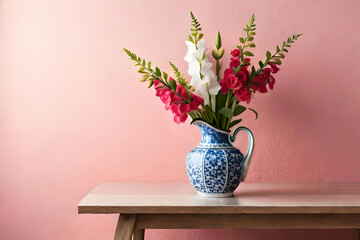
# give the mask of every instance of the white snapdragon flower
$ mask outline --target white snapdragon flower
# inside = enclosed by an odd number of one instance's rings
[[[221,88],[217,81],[216,77],[212,70],[211,71],[212,64],[206,57],[203,59],[206,49],[206,39],[201,39],[197,44],[197,49],[195,44],[189,41],[184,41],[188,47],[188,52],[184,58],[186,62],[187,61],[189,66],[188,73],[192,78],[190,83],[194,88],[196,93],[200,95],[204,100],[204,104],[208,105],[211,100],[211,102],[213,107],[215,107],[215,97],[218,92]],[[209,93],[211,97],[210,100]]]

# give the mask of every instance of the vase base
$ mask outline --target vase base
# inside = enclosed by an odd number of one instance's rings
[[[198,192],[199,196],[206,198],[220,198],[233,197],[233,193],[232,192],[228,193],[208,193]]]

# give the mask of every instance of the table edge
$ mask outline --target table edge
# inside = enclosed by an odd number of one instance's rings
[[[294,206],[259,206],[255,207],[253,206],[249,207],[227,206],[216,207],[212,206],[188,206],[184,207],[174,206],[102,206],[84,206],[78,205],[78,214],[118,214],[122,213],[133,214],[201,214],[360,214],[360,206]]]

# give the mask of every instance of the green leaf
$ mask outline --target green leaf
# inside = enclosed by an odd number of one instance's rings
[[[250,108],[247,109],[252,110],[250,111],[254,112],[255,116],[256,116],[255,120],[257,120],[258,116],[258,114],[254,109]]]
[[[240,37],[239,39],[241,43],[245,43],[245,42],[244,38]]]
[[[177,85],[175,80],[173,79],[172,78],[169,82],[170,87],[174,90],[175,90]]]
[[[255,68],[253,65],[252,68],[251,72],[249,76],[249,79],[251,79],[255,76],[256,72]]]
[[[254,56],[254,54],[248,51],[247,51],[243,53],[243,55],[250,56]]]
[[[151,62],[148,62],[148,69],[151,69]]]
[[[256,33],[254,32],[250,32],[249,35],[252,36],[256,35]]]
[[[247,45],[251,48],[254,48],[255,46],[255,44],[251,43]]]
[[[237,116],[245,111],[247,108],[241,105],[236,105],[236,107],[235,107],[233,115],[236,116]]]
[[[285,58],[285,55],[281,53],[279,53],[278,52],[277,57],[281,58]]]
[[[242,119],[239,119],[235,120],[230,123],[229,128],[230,128],[234,126],[242,121]]]
[[[212,110],[209,105],[206,105],[205,108],[205,110],[207,114],[210,118],[210,121],[213,122],[214,118],[216,122],[216,116],[214,112]]]
[[[288,52],[288,50],[284,48],[283,47],[282,51],[287,52]]]
[[[271,56],[271,53],[268,51],[267,50],[266,55],[267,60],[270,60]]]
[[[193,43],[195,42],[193,40],[190,34],[189,37],[189,41]]]
[[[222,108],[218,111],[221,115],[222,115],[230,119],[233,117],[233,113],[232,113],[231,109],[227,108],[228,107],[224,107]]]
[[[187,84],[185,83],[179,83],[183,86],[184,86],[185,89],[188,95],[189,102],[190,101],[192,101],[192,99],[190,91],[188,88]]]
[[[239,71],[242,66],[240,64],[237,68],[233,67],[234,72],[235,76]]]
[[[145,67],[141,67],[138,71],[139,73],[143,73],[143,70],[145,70]]]
[[[259,61],[259,65],[262,69],[264,67],[264,63],[261,61]]]
[[[278,57],[274,58],[269,62],[276,64],[277,65],[281,65],[281,61],[280,58],[276,58]]]
[[[123,49],[130,58],[132,54],[131,53],[128,49],[124,48]]]
[[[161,76],[161,72],[159,68],[157,66],[155,69],[155,74],[160,77]]]
[[[169,75],[165,72],[163,72],[164,79],[167,80],[168,76]]]
[[[216,96],[216,111],[219,111],[221,108],[225,106],[226,100],[226,95],[222,94],[219,90],[219,92]]]
[[[280,49],[278,45],[276,47],[276,51],[279,52],[280,52]]]
[[[254,37],[248,37],[248,41],[253,41],[254,39]]]

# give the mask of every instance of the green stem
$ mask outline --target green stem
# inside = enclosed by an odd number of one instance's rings
[[[228,90],[230,91],[228,92],[225,104],[225,107],[228,108],[230,101],[232,93],[232,90]],[[228,121],[227,117],[223,116],[222,127],[222,128],[226,130],[227,122]]]
[[[236,101],[233,101],[231,109],[231,110],[234,114],[234,112],[237,102]],[[228,123],[227,121],[226,129],[229,129],[231,121],[231,119],[229,119]]]
[[[221,68],[220,61],[218,58],[216,61],[216,70],[217,80],[219,83],[221,79],[220,76],[220,72]]]
[[[208,90],[209,104],[209,106],[212,110],[212,102],[211,95]],[[207,90],[208,88],[208,83],[206,84],[207,86]],[[215,105],[216,105],[216,104],[215,103]]]
[[[267,66],[270,61],[271,60],[275,57],[276,57],[277,54],[284,51],[285,47],[287,46],[285,42],[284,43],[281,49],[279,47],[279,51],[277,51],[269,58],[271,59],[267,59],[264,63],[263,67],[260,67],[252,77],[247,83],[247,85],[249,85],[252,79],[260,73],[264,68],[265,67]],[[298,40],[296,39],[302,35],[303,34],[299,34],[297,35],[292,37],[291,40],[292,42],[288,42],[288,45],[290,45],[294,40]]]
[[[228,95],[227,93],[227,98],[225,103],[225,107],[227,108],[229,104],[230,100],[230,95],[232,94],[232,90],[229,90]]]

